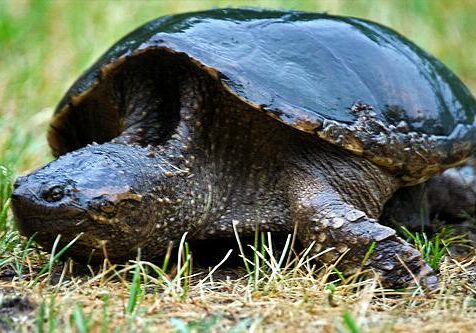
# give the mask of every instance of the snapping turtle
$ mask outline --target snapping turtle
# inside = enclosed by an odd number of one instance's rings
[[[474,124],[475,99],[461,81],[440,62],[397,33],[376,23],[354,18],[300,12],[241,9],[219,9],[163,17],[146,24],[123,38],[101,57],[69,90],[58,106],[51,122],[48,139],[56,160],[17,181],[12,197],[14,214],[20,231],[48,248],[59,233],[64,242],[84,232],[69,253],[79,259],[108,257],[116,261],[135,256],[139,247],[146,258],[162,254],[170,242],[177,243],[185,231],[190,239],[213,239],[233,237],[233,224],[241,235],[253,234],[255,229],[291,233],[295,229],[300,242],[317,253],[327,248],[335,248],[319,257],[325,263],[343,256],[338,264],[345,273],[360,268],[371,244],[375,246],[365,264],[377,272],[387,287],[409,286],[416,279],[435,287],[437,282],[432,271],[415,249],[397,236],[394,230],[378,223],[384,204],[399,188],[424,182],[442,170],[464,163],[474,150],[476,131]]]

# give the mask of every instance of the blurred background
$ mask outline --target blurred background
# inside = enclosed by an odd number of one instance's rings
[[[46,128],[54,107],[67,89],[82,72],[115,41],[134,28],[156,17],[180,12],[202,10],[218,7],[235,7],[244,6],[293,9],[347,15],[370,19],[395,29],[440,59],[461,77],[474,93],[476,88],[476,0],[445,1],[427,0],[374,0],[270,1],[210,1],[206,0],[158,1],[93,1],[0,0],[0,164],[10,169],[14,174],[23,173],[52,159],[46,143]]]

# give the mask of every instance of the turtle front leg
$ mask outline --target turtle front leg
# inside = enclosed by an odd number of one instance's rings
[[[321,261],[329,263],[334,261],[342,255],[337,268],[348,274],[353,273],[363,265],[372,269],[380,276],[384,287],[397,288],[407,287],[419,283],[430,289],[436,289],[438,282],[431,268],[427,265],[418,251],[396,235],[395,230],[379,224],[377,220],[369,217],[365,212],[343,201],[338,194],[331,190],[317,191],[313,192],[308,189],[302,189],[295,194],[295,201],[292,208],[294,222],[298,227],[298,236],[305,247],[314,242],[313,252],[318,253],[328,248],[335,248],[320,257]],[[373,251],[368,254],[372,243],[376,243]],[[367,254],[367,262],[363,262]]]

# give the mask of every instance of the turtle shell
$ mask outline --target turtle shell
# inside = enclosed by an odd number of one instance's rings
[[[463,163],[474,151],[476,139],[475,117],[476,107],[475,99],[465,85],[442,63],[396,32],[381,25],[361,19],[302,12],[247,9],[218,9],[208,11],[166,16],[149,22],[126,36],[109,49],[93,66],[74,83],[55,111],[48,138],[54,154],[58,156],[93,141],[100,142],[108,141],[119,133],[120,129],[112,125],[122,115],[106,100],[92,97],[97,91],[107,89],[107,78],[127,62],[152,53],[165,53],[190,64],[219,82],[223,88],[249,105],[290,126],[313,135],[368,159],[398,175],[408,184],[420,183],[439,170]]]

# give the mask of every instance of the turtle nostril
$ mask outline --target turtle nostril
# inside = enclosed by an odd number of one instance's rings
[[[18,176],[13,186],[14,189],[16,189],[24,182],[27,177]]]
[[[42,194],[43,199],[44,199],[49,202],[54,202],[59,201],[65,196],[64,189],[62,186],[54,186],[50,188],[45,190]]]

